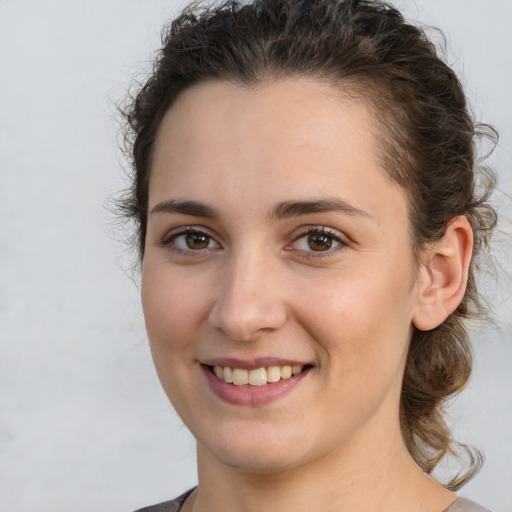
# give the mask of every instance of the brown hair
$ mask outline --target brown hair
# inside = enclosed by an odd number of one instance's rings
[[[455,74],[442,60],[422,29],[406,22],[397,10],[386,2],[362,0],[256,0],[248,4],[230,0],[218,6],[208,7],[190,6],[163,32],[163,44],[151,74],[124,111],[128,124],[126,140],[133,166],[132,188],[120,204],[125,215],[136,222],[140,260],[144,255],[151,156],[156,134],[164,114],[184,90],[202,81],[228,80],[243,86],[251,86],[274,79],[303,76],[325,81],[366,103],[376,117],[383,165],[391,178],[409,192],[412,247],[416,255],[425,244],[440,239],[451,219],[462,214],[468,218],[474,231],[474,255],[465,296],[462,302],[443,324],[427,333],[417,330],[413,333],[403,382],[400,415],[402,433],[409,452],[424,471],[430,473],[446,454],[456,454],[456,445],[444,420],[443,407],[447,400],[463,389],[471,373],[472,359],[471,347],[462,319],[481,317],[483,309],[475,283],[475,262],[487,245],[497,216],[487,201],[494,185],[494,174],[476,160],[476,140],[481,136],[496,137],[492,128],[476,124],[469,112],[461,85]],[[464,474],[455,476],[446,486],[456,490],[475,474],[481,464],[481,454],[460,444],[470,455],[469,466]]]

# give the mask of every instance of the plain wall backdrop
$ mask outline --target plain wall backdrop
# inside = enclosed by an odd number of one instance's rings
[[[174,497],[196,483],[194,441],[173,412],[156,379],[145,336],[137,286],[123,271],[131,260],[115,237],[122,237],[105,207],[109,196],[125,186],[112,101],[122,97],[132,78],[149,69],[151,52],[158,48],[160,27],[177,12],[179,4],[172,0],[0,0],[0,511],[79,512],[125,512]],[[501,182],[495,201],[503,216],[497,255],[504,270],[512,275],[510,229],[512,182],[512,34],[512,0],[398,0],[409,18],[442,28],[449,37],[448,61],[461,73],[478,119],[492,123],[500,131],[501,141],[492,161],[497,166]],[[500,329],[475,332],[476,370],[468,388],[450,409],[457,435],[484,450],[487,460],[482,472],[460,492],[497,512],[512,512],[512,319],[511,280],[501,273],[498,289],[489,281]]]

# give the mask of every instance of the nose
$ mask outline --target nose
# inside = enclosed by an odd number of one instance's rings
[[[240,255],[227,263],[220,276],[219,293],[209,313],[209,323],[212,330],[219,331],[232,340],[246,342],[255,341],[265,334],[279,329],[285,324],[287,317],[287,306],[282,297],[282,286],[279,279],[279,272],[263,258],[252,255]]]

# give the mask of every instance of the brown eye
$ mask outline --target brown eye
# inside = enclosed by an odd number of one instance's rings
[[[163,241],[163,245],[172,250],[177,250],[183,252],[189,252],[189,253],[206,251],[220,249],[219,245],[212,236],[207,233],[200,230],[192,229],[187,229],[179,233],[171,234],[168,239]]]
[[[323,233],[313,233],[308,236],[308,244],[311,250],[316,251],[325,251],[331,248],[333,244],[333,238],[330,236]]]
[[[194,232],[192,233],[188,233],[185,237],[185,242],[188,248],[193,250],[197,250],[206,249],[210,242],[210,238],[208,235],[198,232]]]
[[[328,228],[323,227],[313,227],[295,240],[291,247],[295,250],[306,253],[310,253],[310,257],[314,253],[322,253],[324,252],[328,254],[337,252],[337,250],[347,246],[347,243],[343,240],[342,235],[337,232],[333,232]]]

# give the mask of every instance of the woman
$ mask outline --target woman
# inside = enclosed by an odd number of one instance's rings
[[[260,0],[245,6],[232,1],[214,8],[187,8],[169,30],[152,76],[140,90],[127,113],[135,174],[132,190],[122,206],[137,223],[142,270],[142,301],[151,349],[159,378],[172,404],[197,440],[199,487],[174,500],[144,511],[290,510],[327,511],[481,511],[485,509],[453,493],[477,472],[481,459],[471,449],[468,469],[443,486],[429,475],[443,457],[465,448],[454,443],[443,418],[443,403],[464,387],[471,370],[471,350],[462,320],[482,312],[474,277],[474,264],[496,221],[488,201],[493,179],[475,164],[474,139],[478,134],[456,74],[441,61],[421,30],[407,23],[395,9],[382,2],[351,0]],[[488,179],[482,196],[476,195],[476,180]]]

